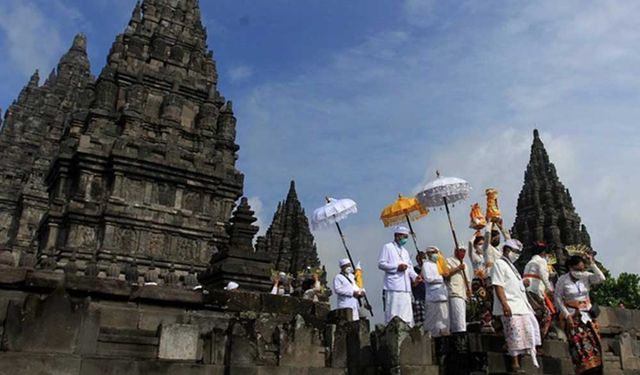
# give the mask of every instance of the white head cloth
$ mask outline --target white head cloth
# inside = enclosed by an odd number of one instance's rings
[[[402,226],[399,225],[394,227],[394,234],[404,234],[409,235],[410,233],[409,229],[403,226]]]
[[[508,247],[517,251],[522,251],[523,246],[521,242],[519,240],[515,239],[510,239],[505,242],[504,246]]]
[[[434,253],[432,252],[440,253],[440,251],[438,247],[434,246],[431,246],[427,248],[425,252],[428,253]]]
[[[235,282],[231,281],[224,287],[224,290],[230,291],[239,288],[239,284]]]
[[[349,259],[348,258],[344,258],[339,261],[339,266],[342,267],[346,265],[351,263]]]

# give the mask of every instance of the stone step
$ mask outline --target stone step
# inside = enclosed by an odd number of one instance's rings
[[[503,352],[489,352],[487,355],[487,362],[488,366],[487,371],[488,374],[496,374],[509,373],[511,369],[511,358]],[[536,368],[534,367],[530,356],[522,356],[520,360],[521,368],[528,374],[536,374],[543,375],[542,368]],[[542,357],[538,357],[538,362],[542,365]]]

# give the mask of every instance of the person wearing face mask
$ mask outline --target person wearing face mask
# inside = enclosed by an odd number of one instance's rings
[[[383,247],[378,258],[378,268],[384,272],[384,277],[383,296],[385,316],[385,324],[388,324],[396,315],[411,327],[414,325],[412,307],[411,289],[412,281],[417,283],[422,281],[422,277],[417,274],[414,269],[408,252],[404,247],[408,240],[410,232],[405,226],[396,226],[394,229],[394,240]]]
[[[454,257],[447,258],[447,263],[449,271],[445,277],[448,290],[449,298],[450,327],[451,333],[459,333],[466,332],[466,305],[471,295],[468,276],[465,271],[466,265],[464,260],[467,250],[463,247],[458,247],[454,252]]]
[[[509,355],[512,359],[511,362],[512,370],[520,372],[520,366],[519,355],[530,354],[535,367],[539,367],[536,356],[536,347],[541,345],[540,329],[532,308],[528,301],[526,294],[526,287],[530,284],[525,280],[523,280],[514,264],[520,256],[522,249],[522,244],[517,240],[511,239],[506,241],[503,247],[503,254],[492,267],[491,274],[491,281],[494,291],[493,315],[501,317]]]
[[[337,309],[348,308],[352,309],[352,313],[353,321],[359,321],[359,307],[358,298],[364,296],[365,291],[361,289],[356,285],[354,271],[349,259],[346,258],[339,261],[340,273],[335,276],[333,283],[333,288],[337,296]]]
[[[525,266],[524,271],[523,278],[530,281],[527,290],[527,297],[532,308],[539,323],[542,340],[546,337],[552,322],[552,315],[554,314],[553,305],[548,295],[554,291],[553,285],[549,279],[549,269],[547,259],[551,256],[551,252],[544,242],[539,241],[533,247],[533,255],[531,259]]]
[[[280,272],[276,278],[275,278],[273,286],[271,292],[272,295],[286,296],[290,296],[293,292],[293,286],[289,278],[286,273]]]
[[[426,313],[423,327],[425,332],[429,333],[433,337],[437,337],[449,335],[449,316],[448,293],[444,277],[449,275],[447,273],[443,274],[440,273],[437,265],[438,259],[441,255],[438,248],[432,246],[426,250],[427,258],[423,265],[421,274],[424,280],[425,288],[425,295]]]
[[[569,258],[565,264],[570,271],[558,279],[555,289],[555,303],[560,315],[561,326],[563,324],[569,343],[569,347],[576,374],[602,374],[602,349],[597,322],[594,320],[596,313],[590,300],[589,293],[592,287],[605,281],[605,276],[596,264],[591,255],[582,256],[574,255]],[[591,272],[586,271],[588,263]]]

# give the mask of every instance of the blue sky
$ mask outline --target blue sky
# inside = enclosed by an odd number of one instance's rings
[[[546,1],[530,2],[398,0],[391,1],[233,0],[201,0],[203,17],[218,66],[221,93],[233,101],[238,121],[239,169],[246,174],[245,194],[250,197],[263,225],[269,223],[278,200],[285,198],[289,179],[295,179],[303,205],[311,212],[326,195],[354,198],[361,211],[343,224],[355,256],[364,261],[368,288],[376,297],[382,275],[375,269],[375,257],[390,235],[378,220],[379,211],[400,193],[411,194],[433,177],[435,169],[469,180],[475,189],[471,201],[454,208],[455,221],[462,237],[468,237],[468,206],[474,201],[483,201],[482,193],[487,186],[501,190],[500,202],[507,222],[512,223],[534,128],[538,127],[562,181],[571,191],[576,206],[605,264],[616,273],[627,271],[640,272],[640,262],[628,259],[635,246],[640,201],[637,197],[640,130],[637,123],[640,118],[640,3],[624,1]],[[36,67],[47,74],[79,30],[87,34],[93,72],[99,72],[114,36],[125,28],[134,0],[5,0],[0,3],[0,46],[5,56],[0,61],[0,107],[6,108]],[[421,246],[434,244],[447,251],[452,247],[443,212],[433,212],[415,225]],[[337,235],[331,230],[315,233],[322,259],[332,270],[342,254]]]

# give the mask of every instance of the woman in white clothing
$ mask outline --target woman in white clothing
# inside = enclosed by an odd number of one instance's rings
[[[560,277],[555,288],[555,302],[560,315],[560,320],[564,325],[569,344],[570,351],[576,374],[585,375],[602,374],[603,356],[598,324],[595,320],[595,313],[589,297],[589,293],[593,285],[601,283],[605,280],[605,275],[597,266],[592,256],[588,255],[584,258],[580,256],[572,256],[566,262],[569,272]],[[591,267],[591,272],[586,272],[587,264]]]

